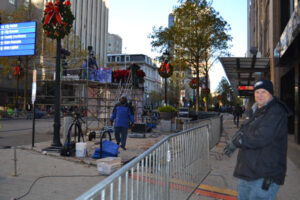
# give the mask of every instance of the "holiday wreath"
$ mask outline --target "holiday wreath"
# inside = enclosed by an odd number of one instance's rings
[[[164,78],[168,78],[172,75],[173,71],[173,68],[167,61],[163,61],[163,62],[159,69],[158,70],[160,76]]]
[[[73,14],[72,14],[70,6],[71,4],[69,0],[68,0],[64,3],[61,3],[61,2],[57,0],[54,4],[52,2],[48,2],[44,11],[44,14],[42,19],[43,27],[45,33],[47,37],[54,39],[62,39],[67,35],[70,33],[72,26],[74,18],[75,19]]]
[[[189,85],[192,89],[196,89],[197,87],[197,78],[194,78],[190,81]]]

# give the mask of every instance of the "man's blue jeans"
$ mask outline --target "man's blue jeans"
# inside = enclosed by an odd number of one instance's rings
[[[120,144],[121,141],[121,146],[124,147],[126,146],[126,142],[127,138],[128,128],[126,127],[114,127],[115,131],[115,137],[118,144]],[[121,137],[120,139],[120,135],[121,133]]]
[[[276,200],[276,197],[279,187],[280,186],[273,182],[272,182],[268,190],[263,190],[262,187],[264,179],[261,179],[263,178],[252,181],[247,181],[240,179],[239,178],[238,187],[238,200]]]

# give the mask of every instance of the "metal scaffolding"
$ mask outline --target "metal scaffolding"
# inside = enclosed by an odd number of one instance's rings
[[[85,118],[85,132],[92,130],[100,130],[109,124],[109,119],[115,105],[119,100],[122,95],[126,95],[129,103],[131,103],[135,111],[135,121],[140,123],[143,106],[143,87],[137,87],[132,85],[130,77],[125,82],[111,83],[102,83],[98,81],[83,79],[81,77],[82,69],[70,69],[68,70],[64,69],[61,76],[61,99],[60,97],[62,117],[70,114],[74,111],[79,111]],[[55,89],[54,83],[55,81],[55,76],[54,69],[44,70],[38,70],[37,85],[37,94],[36,105],[44,108],[53,113],[55,99],[54,93]]]

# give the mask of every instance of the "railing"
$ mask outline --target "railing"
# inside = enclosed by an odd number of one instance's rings
[[[208,124],[209,130],[209,148],[212,149],[220,140],[220,139],[222,132],[222,126],[223,116],[221,115],[219,116],[213,117],[206,119],[201,119],[193,121],[184,122],[183,126],[183,130],[185,130],[202,125],[207,124]]]
[[[187,199],[192,195],[194,191],[210,172],[209,159],[209,138],[207,125],[203,125],[193,128],[168,136],[114,173],[82,195],[76,200],[97,199],[105,200],[110,199],[128,200],[126,199],[137,200],[145,199],[166,200]]]

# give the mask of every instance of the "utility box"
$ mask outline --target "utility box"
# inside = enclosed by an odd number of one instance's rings
[[[97,168],[99,173],[105,175],[109,175],[115,171],[119,168],[121,167],[121,158],[119,157],[108,157],[106,158],[99,159],[95,162],[97,162]]]

